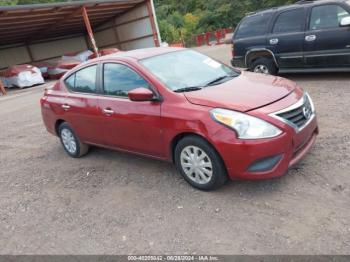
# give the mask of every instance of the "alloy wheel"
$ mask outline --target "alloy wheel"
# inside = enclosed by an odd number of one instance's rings
[[[256,73],[269,74],[269,71],[266,65],[260,64],[261,65],[257,65],[254,69],[255,74]]]
[[[63,144],[67,151],[72,154],[75,154],[77,149],[77,143],[75,138],[72,132],[68,129],[64,128],[61,132],[61,136]]]

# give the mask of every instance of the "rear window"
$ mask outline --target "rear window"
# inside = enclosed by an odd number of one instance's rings
[[[87,67],[78,71],[72,75],[68,77],[65,81],[66,86],[72,91],[74,92],[87,93],[96,93],[96,73],[97,65],[92,65],[94,66]]]
[[[303,31],[304,25],[305,24],[304,15],[305,14],[304,9],[294,9],[296,10],[292,10],[281,13],[278,17],[274,25],[273,29],[273,33],[284,33],[295,32],[299,32]]]
[[[236,32],[235,37],[236,38],[250,37],[259,36],[266,34],[269,22],[271,17],[272,17],[272,13],[264,12],[266,13],[261,13],[251,16],[249,16],[243,19]]]

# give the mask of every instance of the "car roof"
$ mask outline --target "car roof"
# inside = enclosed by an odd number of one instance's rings
[[[314,6],[330,3],[328,4],[335,3],[342,3],[347,1],[345,0],[303,0],[299,1],[294,4],[286,5],[277,7],[267,8],[269,9],[258,10],[254,12],[249,13],[247,16],[253,16],[259,14],[265,13],[282,11],[299,7],[306,6]]]
[[[174,52],[182,50],[186,50],[185,48],[169,47],[152,47],[154,48],[149,48],[137,49],[129,51],[123,51],[116,53],[108,55],[94,59],[95,61],[98,60],[102,60],[117,58],[132,58],[138,60],[160,55],[172,52]]]

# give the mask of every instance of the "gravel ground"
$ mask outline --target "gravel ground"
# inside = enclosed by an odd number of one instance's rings
[[[95,148],[83,159],[72,159],[65,154],[58,140],[46,132],[41,120],[39,101],[43,87],[36,87],[22,91],[10,92],[9,96],[0,98],[0,238],[1,254],[175,254],[191,253],[204,254],[350,254],[350,119],[349,115],[350,95],[350,74],[316,74],[312,75],[290,75],[286,76],[296,81],[310,93],[316,105],[321,133],[316,144],[306,158],[281,178],[259,182],[235,181],[214,192],[206,193],[191,188],[177,173],[171,164],[118,152]],[[202,48],[203,52],[227,62],[229,58],[229,46]]]

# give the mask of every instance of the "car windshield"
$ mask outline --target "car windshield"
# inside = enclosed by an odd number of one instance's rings
[[[176,51],[144,59],[139,62],[144,66],[154,75],[170,89],[174,91],[194,91],[207,86],[221,83],[239,75],[241,73],[233,69],[210,58],[193,50],[186,50],[182,51]]]

